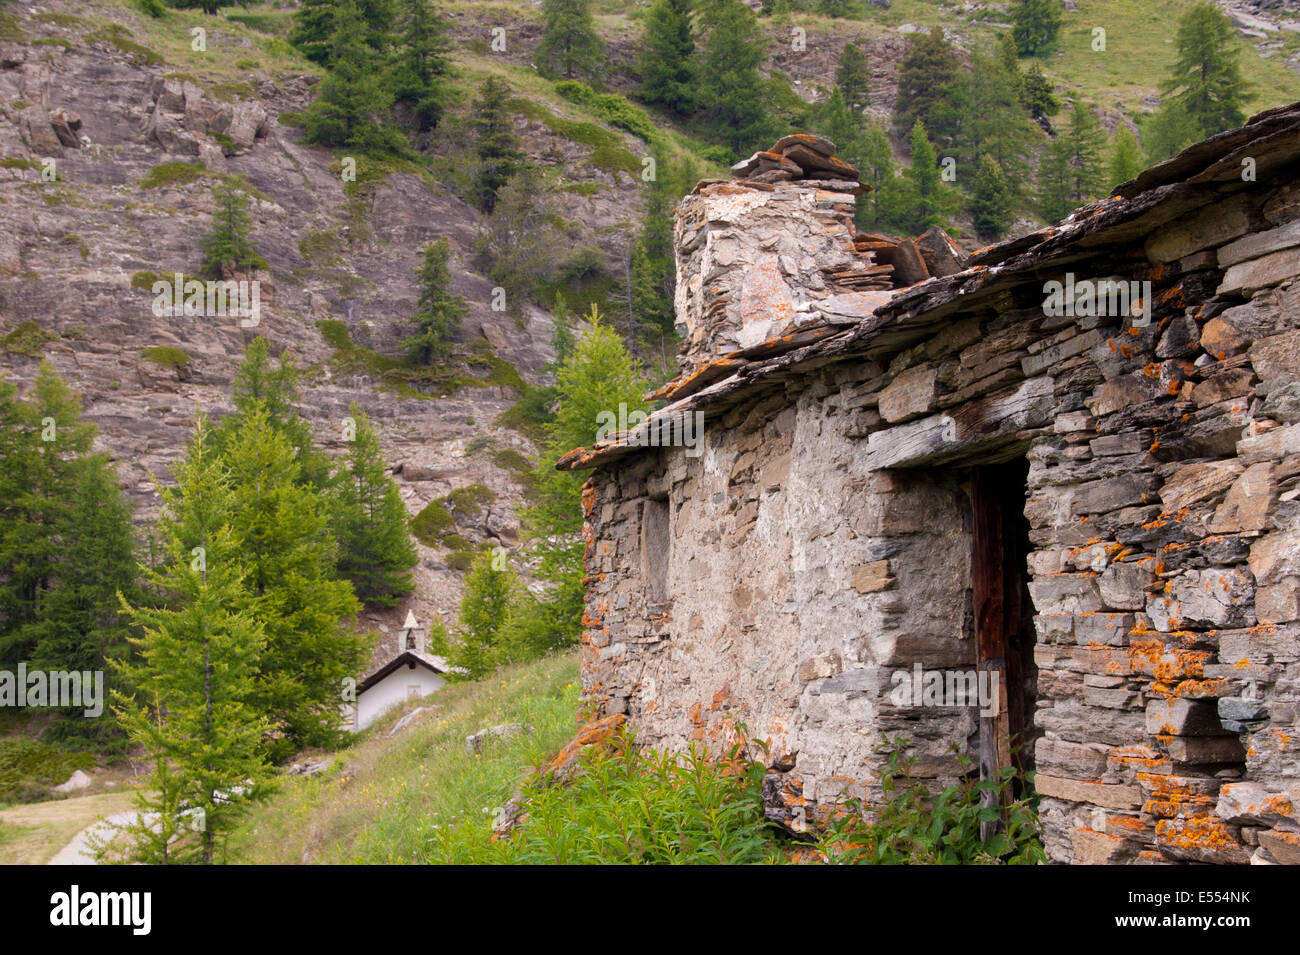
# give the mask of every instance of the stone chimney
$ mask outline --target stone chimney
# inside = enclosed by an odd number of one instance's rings
[[[792,338],[813,340],[821,333],[865,319],[898,288],[961,268],[959,264],[930,265],[931,255],[913,241],[857,232],[853,221],[856,197],[871,190],[859,182],[857,170],[834,156],[834,144],[820,137],[802,134],[784,137],[769,151],[759,152],[732,167],[733,180],[704,180],[677,205],[674,231],[677,280],[675,307],[678,333],[683,337],[680,383],[711,363],[741,351],[752,357],[789,347]],[[939,229],[941,238],[931,244],[952,256],[961,253]]]

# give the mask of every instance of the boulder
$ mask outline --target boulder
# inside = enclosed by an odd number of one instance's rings
[[[53,791],[59,793],[69,793],[86,789],[92,784],[92,779],[88,774],[81,770],[76,770],[63,784],[53,787]]]

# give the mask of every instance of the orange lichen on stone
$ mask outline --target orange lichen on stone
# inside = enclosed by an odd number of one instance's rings
[[[1233,836],[1223,821],[1209,816],[1196,816],[1185,819],[1168,819],[1158,822],[1156,828],[1157,840],[1173,847],[1188,849],[1202,848],[1209,849],[1230,849],[1237,848],[1241,845]]]

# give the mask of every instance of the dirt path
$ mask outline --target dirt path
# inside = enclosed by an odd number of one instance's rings
[[[119,791],[16,806],[0,811],[0,821],[3,825],[3,837],[0,841],[0,864],[11,865],[17,864],[38,865],[47,863],[98,822],[133,809],[134,792],[124,789]]]
[[[120,828],[134,823],[139,816],[135,810],[112,815],[85,828],[51,858],[47,864],[52,865],[93,865],[97,864],[92,847],[92,837],[97,840],[107,840]]]

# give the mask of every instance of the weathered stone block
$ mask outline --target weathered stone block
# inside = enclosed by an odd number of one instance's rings
[[[1259,289],[1277,285],[1300,274],[1300,248],[1291,248],[1237,264],[1229,268],[1217,290],[1220,295],[1235,292],[1251,293]]]
[[[1249,232],[1250,222],[1244,203],[1239,202],[1213,203],[1194,213],[1155,231],[1146,242],[1147,257],[1153,262],[1170,262],[1197,251],[1226,243]]]
[[[896,423],[920,416],[932,410],[938,394],[937,373],[935,366],[927,364],[908,369],[902,373],[880,393],[879,411],[884,420],[890,423]]]
[[[1076,615],[1074,627],[1076,642],[1080,645],[1124,646],[1128,644],[1128,636],[1135,623],[1133,613],[1106,613],[1096,612]]]
[[[1089,611],[1099,611],[1104,609],[1097,585],[1097,578],[1090,574],[1060,574],[1031,581],[1029,587],[1035,609],[1041,614],[1076,614]]]
[[[1150,562],[1140,563],[1133,561],[1111,563],[1100,576],[1098,583],[1101,597],[1106,606],[1118,610],[1140,610],[1145,607],[1147,596],[1147,588],[1151,586],[1155,576],[1150,567]]]
[[[1170,700],[1153,699],[1148,702],[1146,708],[1146,725],[1147,733],[1154,736],[1222,736],[1228,734],[1220,722],[1215,702],[1175,698]]]
[[[1236,627],[1253,625],[1255,621],[1253,611],[1254,586],[1250,575],[1238,569],[1225,570],[1212,569],[1189,571],[1171,581],[1167,591],[1149,598],[1146,610],[1158,631],[1167,632],[1194,627]]]
[[[1094,783],[1066,777],[1037,773],[1035,777],[1035,789],[1042,795],[1113,809],[1138,809],[1144,800],[1140,789],[1135,786]]]

